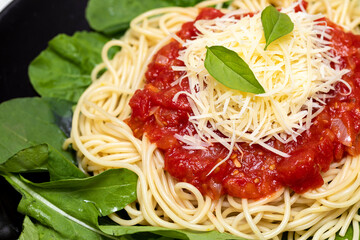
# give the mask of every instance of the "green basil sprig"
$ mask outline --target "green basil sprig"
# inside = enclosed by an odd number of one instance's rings
[[[265,91],[261,85],[256,78],[254,74],[247,64],[237,53],[222,46],[214,46],[210,47],[207,47],[207,51],[205,61],[204,63],[205,67],[211,76],[212,76],[218,81],[229,88],[242,91],[256,94],[265,93]]]
[[[280,13],[276,8],[271,5],[270,5],[264,9],[261,14],[261,19],[264,31],[266,41],[266,45],[264,49],[265,51],[269,45],[269,44],[283,36],[284,36],[292,32],[294,27],[294,23],[291,20],[289,16],[283,13]]]

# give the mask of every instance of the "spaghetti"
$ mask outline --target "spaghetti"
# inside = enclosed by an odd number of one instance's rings
[[[281,188],[273,194],[259,200],[251,200],[224,195],[215,200],[203,194],[191,184],[177,181],[164,170],[164,157],[161,151],[144,136],[141,140],[135,137],[130,127],[123,121],[131,115],[131,109],[128,104],[135,91],[144,86],[144,76],[154,55],[173,38],[178,38],[175,34],[185,22],[193,21],[197,16],[199,8],[216,5],[220,9],[224,1],[214,0],[203,2],[193,8],[171,8],[157,9],[144,13],[132,21],[130,28],[121,40],[112,40],[105,45],[102,52],[103,63],[96,67],[92,73],[93,84],[83,93],[74,112],[71,138],[66,141],[65,146],[72,144],[77,151],[80,167],[83,171],[98,174],[110,168],[126,168],[138,174],[137,202],[124,207],[131,219],[123,219],[115,214],[110,215],[110,218],[121,225],[129,226],[138,224],[158,226],[175,229],[189,229],[199,231],[217,230],[221,232],[227,232],[249,239],[279,239],[282,233],[288,231],[288,239],[306,239],[311,236],[315,239],[334,239],[336,232],[340,231],[343,236],[351,223],[354,228],[353,239],[359,239],[359,225],[360,217],[357,212],[360,206],[360,157],[347,157],[338,162],[331,163],[329,170],[322,174],[325,183],[320,188],[301,194],[296,194],[288,188]],[[320,1],[310,0],[307,10],[309,14],[321,13],[334,22],[355,33],[360,33],[360,6],[356,0],[326,0]],[[289,7],[293,1],[235,0],[226,11],[242,9],[254,12],[260,11],[271,3],[281,7]],[[107,57],[108,50],[114,46],[119,46],[123,49],[112,59]],[[107,71],[98,78],[99,74],[105,67]]]

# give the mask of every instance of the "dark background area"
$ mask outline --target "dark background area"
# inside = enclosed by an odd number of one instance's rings
[[[13,98],[37,96],[29,81],[27,72],[29,63],[43,50],[47,47],[48,41],[60,33],[65,33],[71,35],[76,31],[81,30],[90,30],[85,18],[85,9],[88,0],[15,0],[0,13],[0,103]],[[21,196],[0,175],[0,240],[17,239],[21,231],[22,226],[23,216],[17,213],[16,209]]]

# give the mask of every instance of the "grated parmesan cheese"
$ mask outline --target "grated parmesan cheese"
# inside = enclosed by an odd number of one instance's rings
[[[234,11],[214,20],[199,20],[194,24],[200,33],[195,39],[188,40],[183,44],[185,48],[180,54],[179,59],[185,63],[186,75],[189,79],[190,92],[180,92],[173,98],[175,102],[180,94],[186,94],[194,114],[189,119],[197,131],[197,136],[176,136],[179,140],[184,142],[189,149],[200,149],[212,142],[220,143],[232,151],[235,142],[246,142],[252,144],[259,144],[265,148],[287,158],[288,155],[266,144],[269,139],[273,137],[283,142],[295,141],[302,132],[310,128],[312,119],[320,113],[323,108],[324,102],[329,97],[329,93],[348,71],[339,67],[339,58],[332,54],[330,44],[329,28],[322,19],[323,15],[311,15],[305,12],[294,12],[294,6],[280,10],[289,16],[294,24],[293,32],[271,43],[266,51],[264,51],[265,41],[261,20],[261,13],[237,19],[233,16],[244,12]],[[228,88],[215,80],[207,71],[204,66],[206,47],[221,45],[236,52],[250,67],[258,80],[265,89],[265,93],[256,95]],[[174,67],[173,71],[184,71],[184,67]],[[221,137],[215,133],[216,129],[226,137]]]

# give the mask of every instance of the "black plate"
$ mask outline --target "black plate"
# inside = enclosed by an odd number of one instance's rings
[[[14,98],[37,96],[29,81],[27,71],[29,63],[43,50],[47,47],[48,41],[58,34],[63,33],[71,35],[77,30],[90,30],[85,18],[85,8],[88,0],[14,0],[11,4],[0,13],[0,102]],[[21,196],[0,176],[0,240],[17,239],[21,231],[23,216],[17,213],[16,209]]]

